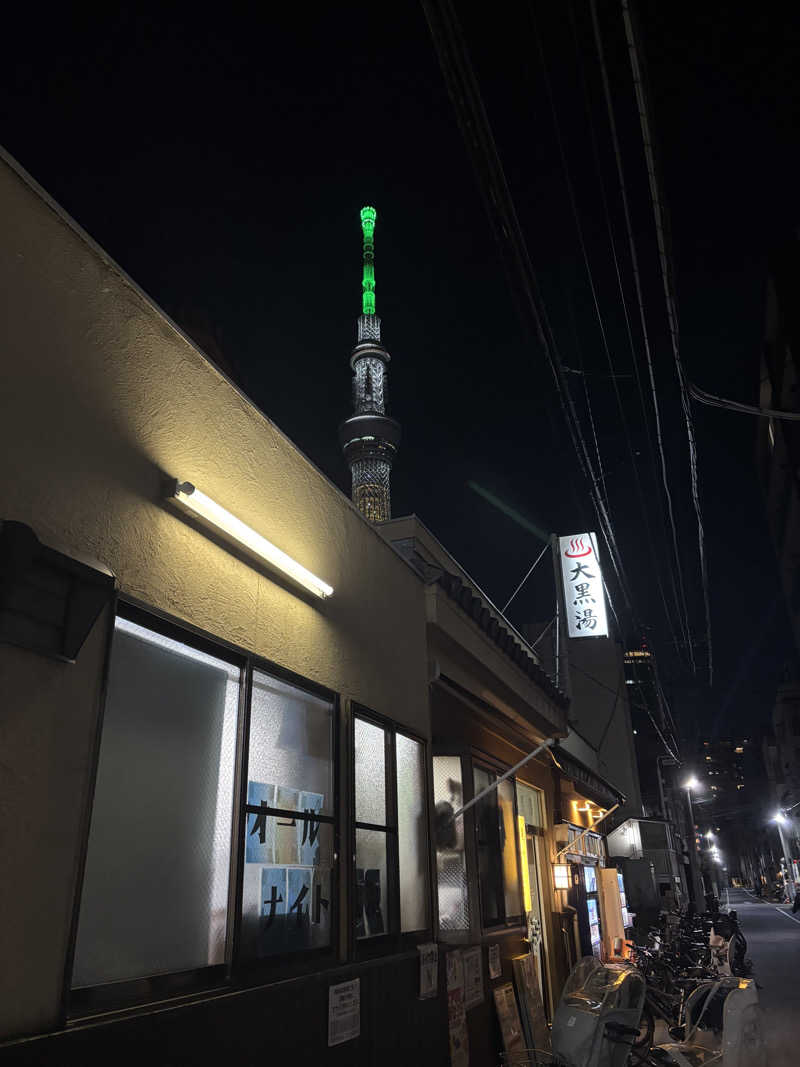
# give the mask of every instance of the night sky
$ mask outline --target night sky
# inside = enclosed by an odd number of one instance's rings
[[[374,5],[264,5],[250,11],[173,7],[153,15],[111,6],[99,15],[74,5],[17,12],[7,28],[0,82],[2,144],[147,292],[187,329],[210,323],[223,354],[246,393],[346,492],[349,478],[337,444],[337,423],[350,413],[349,356],[360,306],[360,206],[375,204],[377,305],[391,355],[390,412],[404,424],[404,439],[393,476],[393,512],[418,514],[497,604],[502,605],[541,548],[535,535],[470,488],[476,483],[542,530],[569,533],[596,526],[544,359],[520,326],[421,7],[395,2]],[[619,4],[598,3],[638,241],[698,673],[693,679],[671,638],[655,575],[667,584],[669,555],[608,240],[607,217],[618,249],[640,373],[645,373],[617,184],[588,5],[502,3],[456,6],[565,364],[586,373],[569,375],[587,434],[586,381],[607,480],[610,510],[642,625],[687,738],[698,727],[721,736],[765,722],[790,642],[754,464],[755,419],[695,405],[711,592],[716,684],[707,689],[696,533],[688,489],[687,451],[666,327],[643,159]],[[768,255],[798,224],[798,92],[793,70],[800,43],[799,21],[785,22],[785,5],[703,5],[646,1],[639,8],[663,187],[670,218],[683,357],[688,376],[704,389],[756,403]],[[549,83],[617,380],[609,377],[553,125]],[[544,564],[508,612],[517,625],[552,615],[553,579]],[[630,452],[614,388],[616,382],[628,428]],[[635,487],[632,463],[637,464],[644,505]]]

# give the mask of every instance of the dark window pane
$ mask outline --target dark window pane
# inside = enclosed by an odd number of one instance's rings
[[[523,916],[523,906],[520,883],[518,856],[518,829],[515,824],[514,807],[514,786],[511,780],[505,778],[497,787],[500,841],[502,858],[505,916],[506,920],[519,919]]]
[[[482,919],[484,926],[493,926],[502,923],[504,916],[503,871],[500,838],[500,817],[497,800],[497,790],[492,790],[475,805],[479,881]],[[474,767],[474,789],[476,795],[492,783],[495,779],[495,775],[479,767]]]
[[[376,936],[388,932],[388,896],[389,890],[387,876],[387,837],[384,831],[356,829],[356,937],[361,938]]]

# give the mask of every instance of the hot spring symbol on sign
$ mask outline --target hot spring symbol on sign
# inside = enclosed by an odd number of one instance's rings
[[[608,637],[608,630],[604,589],[595,536],[592,532],[559,537],[559,548],[569,637]]]

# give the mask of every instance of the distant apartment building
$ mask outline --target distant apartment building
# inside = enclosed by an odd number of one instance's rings
[[[757,438],[756,447],[758,470],[764,493],[768,522],[778,561],[781,582],[792,627],[795,649],[800,651],[800,421],[761,417],[757,422]],[[800,242],[796,236],[773,253],[767,287],[765,339],[761,354],[759,404],[762,408],[790,412],[800,412],[798,365],[800,354]]]
[[[800,874],[792,865],[798,854],[797,824],[791,807],[799,800],[798,779],[800,732],[796,731],[800,693],[800,421],[770,417],[757,419],[756,457],[770,531],[777,558],[779,573],[794,641],[794,662],[787,664],[786,681],[778,689],[773,715],[773,737],[766,739],[762,750],[777,813],[788,811],[785,823],[779,823],[784,863],[795,884]],[[800,355],[800,236],[797,232],[772,253],[767,287],[765,337],[760,360],[759,406],[774,411],[800,413],[798,362]]]

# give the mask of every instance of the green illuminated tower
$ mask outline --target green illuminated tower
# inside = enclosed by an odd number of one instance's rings
[[[381,324],[376,312],[374,262],[374,233],[377,213],[374,207],[361,208],[360,217],[363,236],[362,313],[358,319],[357,343],[351,354],[350,363],[353,373],[353,415],[342,423],[339,429],[340,440],[352,477],[352,501],[366,518],[375,523],[391,519],[390,480],[392,463],[400,440],[400,424],[386,415],[385,403],[390,355],[381,342]]]

